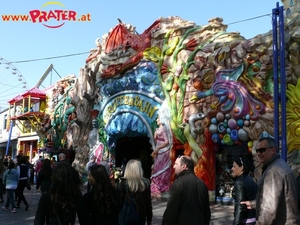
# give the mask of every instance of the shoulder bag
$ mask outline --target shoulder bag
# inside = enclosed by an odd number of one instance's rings
[[[139,220],[139,216],[137,203],[133,193],[130,193],[127,183],[126,185],[126,192],[124,200],[123,205],[119,214],[119,225],[126,225],[134,223],[138,221]]]

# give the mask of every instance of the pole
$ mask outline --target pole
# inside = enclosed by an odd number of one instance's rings
[[[285,63],[285,51],[284,28],[284,10],[283,6],[279,7],[279,3],[277,1],[276,7],[272,11],[272,23],[273,27],[272,31],[273,37],[273,52],[274,88],[274,137],[278,147],[281,143],[281,157],[287,162],[287,152],[286,129],[286,86]],[[279,32],[279,43],[278,40],[278,30]],[[280,49],[278,51],[278,45],[280,45]],[[281,134],[279,133],[281,124]],[[279,123],[279,118],[281,119],[281,123]],[[278,23],[278,17],[279,19],[279,26]],[[280,68],[278,62],[280,62]],[[278,82],[280,77],[280,83]],[[281,109],[281,112],[278,110]]]
[[[278,147],[279,145],[279,97],[278,70],[278,45],[277,28],[277,24],[278,6],[278,2],[277,4],[277,8],[273,9],[272,12],[272,23],[273,27],[272,31],[273,35],[273,70],[274,90],[273,97],[274,101],[274,137]]]
[[[280,82],[281,82],[280,86],[281,94],[281,154],[282,152],[281,156],[286,162],[287,160],[287,151],[286,122],[286,77],[285,56],[285,40],[284,35],[285,37],[284,30],[284,9],[282,5],[280,8],[279,6],[279,25],[280,45]]]
[[[12,131],[12,129],[14,125],[14,121],[12,119],[11,121],[9,133],[9,135],[6,148],[6,155],[8,155],[10,143]]]

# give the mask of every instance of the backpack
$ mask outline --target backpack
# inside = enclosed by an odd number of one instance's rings
[[[119,214],[119,225],[126,225],[137,222],[139,220],[139,216],[137,203],[133,193],[130,193],[128,187],[126,183],[126,192],[123,205]]]

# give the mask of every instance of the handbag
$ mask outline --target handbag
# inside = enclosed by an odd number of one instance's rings
[[[29,179],[27,179],[26,188],[29,190],[31,190],[31,184]]]

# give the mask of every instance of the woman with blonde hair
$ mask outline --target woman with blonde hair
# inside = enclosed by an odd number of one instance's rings
[[[120,181],[119,186],[121,193],[121,199],[123,203],[126,201],[126,195],[131,194],[136,201],[136,205],[138,216],[134,222],[128,223],[124,223],[124,215],[121,209],[119,216],[119,225],[127,225],[131,224],[138,225],[144,225],[147,219],[147,224],[150,225],[152,224],[152,215],[153,217],[152,207],[150,187],[150,181],[143,177],[143,171],[142,166],[140,161],[132,159],[127,162],[125,169],[124,176]]]

